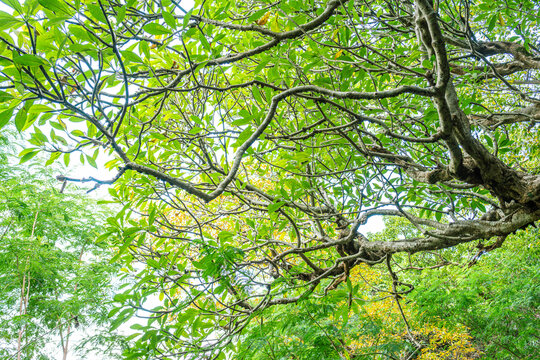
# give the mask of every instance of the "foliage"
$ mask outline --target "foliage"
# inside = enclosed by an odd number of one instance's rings
[[[121,239],[116,258],[137,284],[117,295],[116,326],[146,309],[149,322],[134,324],[132,358],[219,357],[251,322],[275,306],[331,297],[362,266],[384,263],[392,279],[389,294],[396,302],[408,290],[393,269],[415,253],[408,267],[438,266],[459,255],[464,244],[479,241],[498,246],[511,234],[540,220],[540,178],[537,160],[522,158],[539,152],[535,129],[540,118],[537,79],[540,62],[537,1],[461,1],[295,0],[197,1],[191,10],[176,1],[40,0],[3,0],[13,11],[0,13],[0,102],[0,127],[11,121],[19,131],[28,131],[31,145],[20,153],[22,163],[45,151],[51,163],[62,160],[67,166],[74,156],[96,168],[100,162],[116,174],[109,179],[59,177],[67,181],[113,184],[111,194],[123,207],[116,217],[109,219],[106,234]],[[416,230],[396,237],[367,238],[358,231],[373,215],[401,218]],[[407,335],[417,353],[423,345],[409,329]]]
[[[50,176],[36,165],[28,167],[16,166],[10,163],[9,149],[5,143],[6,139],[2,136],[3,145],[0,149],[2,157],[0,164],[0,212],[2,216],[0,223],[0,328],[0,355],[6,359],[57,359],[59,354],[67,355],[68,351],[78,347],[77,335],[88,329],[97,335],[107,327],[112,287],[110,282],[116,267],[108,263],[107,242],[96,243],[96,239],[102,230],[99,220],[108,214],[97,207],[95,203],[74,193],[62,194],[58,192],[59,182],[47,180]],[[93,349],[92,344],[77,350],[84,355]],[[107,358],[108,352],[104,351],[101,358]],[[111,352],[118,352],[118,345]]]
[[[418,350],[408,335],[407,328],[393,297],[388,295],[391,291],[391,286],[384,278],[384,272],[367,266],[359,269],[351,275],[350,282],[355,284],[352,297],[346,286],[340,286],[338,290],[321,299],[312,299],[280,308],[271,308],[254,321],[252,326],[240,340],[235,359],[395,359],[415,358],[423,360],[436,359],[476,359],[480,354],[465,326],[442,322],[437,316],[419,316],[419,309],[410,301],[403,303],[404,315],[409,319],[410,331],[414,338],[422,343],[422,349]]]
[[[402,304],[415,338],[424,345],[418,352],[406,335],[406,329],[395,302],[391,297],[380,301],[381,293],[389,294],[391,287],[382,268],[361,266],[350,277],[356,295],[349,306],[349,291],[344,284],[331,294],[320,299],[312,299],[280,308],[271,308],[254,321],[235,350],[238,359],[345,359],[406,358],[416,352],[416,359],[535,359],[539,341],[536,330],[539,325],[538,312],[540,301],[537,277],[540,272],[538,262],[539,238],[538,229],[528,230],[511,236],[502,248],[488,252],[479,252],[477,247],[463,247],[435,256],[417,255],[423,258],[412,261],[416,268],[409,268],[412,259],[396,257],[394,265],[402,270],[402,280],[414,285],[414,290],[406,295]],[[370,234],[370,239],[395,238],[417,232],[407,222],[394,218],[386,218],[384,231]],[[443,267],[436,264],[452,265]]]
[[[462,324],[468,328],[475,342],[484,354],[484,359],[531,359],[537,356],[540,339],[537,333],[540,323],[538,312],[540,308],[540,283],[538,279],[540,268],[538,262],[540,247],[540,237],[537,229],[519,233],[511,237],[503,248],[483,255],[474,267],[457,269],[440,269],[424,275],[416,288],[413,298],[421,310],[424,318],[430,320],[438,317],[447,324]]]

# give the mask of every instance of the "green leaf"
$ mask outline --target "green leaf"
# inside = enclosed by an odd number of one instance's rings
[[[254,70],[254,74],[256,74],[260,73],[262,69],[266,67],[271,60],[271,57],[266,57],[260,60],[258,65],[257,66]]]
[[[20,153],[23,154],[23,153],[25,154],[21,156],[19,163],[22,164],[28,161],[34,157],[39,153],[39,150],[34,150],[24,153],[24,150]]]
[[[15,121],[16,129],[20,132],[22,132],[25,127],[27,118],[27,112],[26,107],[24,107],[20,109],[15,117]]]
[[[122,22],[124,19],[126,14],[127,6],[125,5],[119,8],[118,7],[117,14],[117,18],[116,16],[117,23],[122,23]]]
[[[253,120],[254,116],[247,111],[246,109],[242,109],[239,113],[239,115],[242,117],[239,119],[234,120],[231,124],[234,126],[242,126],[250,124]]]
[[[218,235],[218,237],[221,243],[223,244],[228,242],[232,239],[234,235],[232,232],[226,231],[221,231]]]
[[[8,29],[9,28],[16,24],[21,23],[22,23],[22,21],[7,13],[2,11],[0,11],[0,30]]]
[[[119,249],[117,254],[110,260],[110,263],[114,263],[117,259],[119,259],[122,254],[129,248],[133,240],[133,238],[127,238],[121,248]]]
[[[64,126],[58,122],[55,122],[51,121],[50,124],[52,127],[58,130],[65,130]]]
[[[183,21],[183,26],[184,30],[188,25],[191,17],[193,9],[189,10],[184,16]]]
[[[27,115],[26,121],[21,131],[25,131],[26,130],[37,120],[38,116],[38,115],[34,113],[28,112]]]
[[[249,17],[247,21],[250,23],[254,22],[260,18],[268,12],[268,9],[262,9],[257,11],[250,16]]]
[[[483,212],[486,212],[486,208],[482,202],[478,201],[475,205],[477,205],[475,206]]]
[[[484,139],[485,139],[488,145],[489,146],[493,148],[493,141],[489,135],[484,135]]]
[[[210,50],[211,48],[210,44],[206,38],[205,34],[203,32],[199,32],[199,40],[200,42],[206,50]]]
[[[268,205],[268,211],[270,212],[274,212],[276,211],[283,206],[286,202],[284,201],[278,201],[280,202],[273,203]]]
[[[130,326],[131,329],[136,330],[145,330],[149,328],[140,324],[134,324]]]
[[[22,14],[22,8],[19,0],[0,0],[0,1],[18,12],[18,13]]]
[[[87,31],[81,26],[75,25],[69,25],[68,29],[69,29],[70,34],[78,39],[85,41],[90,41],[91,37]]]
[[[123,50],[125,51],[121,51],[122,56],[129,62],[141,63],[142,64],[143,62],[141,58],[137,54],[133,52],[128,50]]]
[[[167,12],[164,10],[162,10],[162,16],[164,20],[171,28],[176,29],[176,20],[173,15],[168,12]]]
[[[40,114],[46,112],[48,112],[54,110],[50,107],[46,105],[40,104],[35,104],[31,106],[28,111],[30,113],[35,113]]]
[[[111,324],[109,331],[113,331],[115,330],[123,324],[127,319],[127,317],[125,318],[118,318],[112,321]]]
[[[193,68],[193,73],[195,74],[207,65],[207,61],[206,61],[199,63],[195,68],[194,70]]]
[[[63,3],[57,0],[38,0],[39,4],[45,8],[52,11],[56,14],[58,15],[58,13],[69,15],[71,14],[69,7]]]
[[[10,108],[1,112],[0,113],[0,129],[2,128],[8,123],[12,116],[14,112],[15,108]]]
[[[123,235],[127,237],[133,235],[133,234],[138,232],[143,229],[142,228],[138,226],[134,227],[131,227],[123,230]]]
[[[139,49],[144,55],[147,60],[151,59],[150,51],[149,47],[148,42],[144,41],[145,42],[139,42],[138,47],[139,45]]]
[[[424,59],[422,62],[422,66],[425,68],[429,69],[433,68],[433,66],[432,62],[428,59]]]
[[[488,26],[488,31],[492,31],[494,28],[496,24],[498,19],[498,15],[493,15],[490,20]]]
[[[25,148],[27,149],[23,149],[18,155],[18,157],[21,157],[27,154],[38,150],[38,148]]]
[[[36,67],[43,65],[48,65],[48,61],[43,58],[36,55],[24,54],[13,58],[14,63],[25,66]]]
[[[93,18],[99,21],[104,24],[107,24],[107,19],[100,6],[96,5],[88,4],[87,7],[88,11],[89,11]]]
[[[0,103],[6,102],[9,101],[13,99],[13,96],[10,94],[6,92],[2,91],[0,91]]]
[[[162,25],[157,23],[149,23],[143,27],[143,30],[152,35],[156,35],[157,36],[161,35],[170,34],[171,32],[170,30],[166,28]]]
[[[77,52],[81,53],[85,53],[89,54],[95,50],[95,46],[94,46],[90,44],[79,44],[75,43],[77,44],[72,44],[68,45],[69,50],[74,53],[78,53]]]
[[[45,166],[51,165],[55,160],[59,158],[62,153],[60,152],[53,152],[52,154],[51,152],[50,158],[46,161]]]
[[[236,141],[232,146],[236,148],[243,144],[246,140],[248,140],[251,135],[253,134],[253,129],[250,127],[248,127],[242,131],[239,135]]]
[[[89,164],[93,167],[97,169],[98,168],[97,165],[96,160],[91,156],[87,155],[86,158]]]
[[[252,93],[255,100],[260,104],[264,104],[265,102],[262,97],[262,95],[258,87],[256,86],[255,85],[252,89]]]
[[[56,56],[58,58],[60,58],[65,45],[67,42],[68,37],[65,37],[62,41],[58,49]]]
[[[86,136],[84,132],[80,130],[77,129],[71,132],[71,133],[73,136],[84,137]]]

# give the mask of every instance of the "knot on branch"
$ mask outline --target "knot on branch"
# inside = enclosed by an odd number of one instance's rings
[[[345,228],[340,231],[339,235],[339,239],[342,240],[348,237],[351,239],[343,244],[337,246],[337,250],[340,256],[344,257],[349,256],[353,256],[361,262],[365,263],[369,265],[373,265],[379,263],[385,259],[387,254],[382,251],[374,251],[366,249],[362,244],[368,242],[368,239],[360,233],[356,233],[355,236],[350,237],[351,233],[349,228]]]
[[[470,156],[465,154],[460,164],[458,164],[457,168],[452,175],[457,179],[466,182],[470,184],[484,184],[484,181],[481,170],[476,161]]]
[[[447,171],[446,169],[438,168],[437,169],[430,171],[426,173],[427,178],[427,182],[430,184],[434,184],[441,181],[447,180],[448,176]]]

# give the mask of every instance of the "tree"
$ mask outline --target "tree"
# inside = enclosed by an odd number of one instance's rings
[[[418,284],[412,297],[424,318],[430,321],[435,317],[441,317],[447,324],[461,324],[466,326],[478,347],[485,355],[485,359],[505,359],[512,358],[520,359],[535,358],[540,340],[536,330],[540,325],[540,319],[537,314],[540,303],[540,286],[536,278],[539,272],[538,253],[540,248],[538,229],[530,228],[510,237],[503,248],[482,257],[475,266],[451,270],[443,268],[424,273],[421,280],[410,279]],[[524,247],[528,251],[521,251]]]
[[[119,353],[121,341],[117,334],[111,333],[109,343],[100,331],[104,331],[109,324],[108,316],[111,306],[113,288],[111,281],[118,266],[109,263],[110,252],[107,248],[107,241],[96,242],[104,225],[97,219],[106,217],[106,212],[98,208],[94,202],[72,193],[61,194],[58,182],[50,180],[50,175],[35,163],[25,166],[13,165],[9,155],[12,150],[7,146],[5,137],[0,137],[0,229],[0,345],[0,353],[4,359],[67,359],[68,354],[76,352],[87,353],[96,348],[90,339],[85,339],[86,345],[82,344],[80,337],[82,333],[94,335],[96,340],[108,346],[110,350],[99,349],[102,358],[108,358],[108,352]]]
[[[110,192],[125,206],[109,230],[125,234],[118,256],[137,277],[140,284],[116,298],[130,307],[117,314],[119,320],[132,316],[139,309],[158,304],[138,341],[141,350],[155,349],[155,356],[217,352],[243,330],[255,315],[271,306],[295,303],[309,297],[323,297],[348,279],[350,271],[362,264],[386,263],[391,275],[396,254],[428,253],[476,241],[491,241],[484,250],[501,245],[509,234],[533,224],[540,218],[540,182],[536,125],[540,118],[538,93],[539,35],[536,29],[538,3],[533,1],[478,2],[402,1],[197,1],[191,10],[176,1],[25,1],[3,0],[13,8],[12,14],[1,13],[3,101],[2,125],[13,115],[18,130],[32,129],[31,147],[22,154],[24,161],[42,151],[50,152],[52,162],[62,155],[66,165],[74,154],[95,167],[99,156],[115,174],[110,179],[64,177],[60,179],[116,185]],[[416,230],[410,237],[368,240],[359,230],[371,217],[383,215],[406,219]],[[403,285],[393,276],[393,295],[397,301]]]

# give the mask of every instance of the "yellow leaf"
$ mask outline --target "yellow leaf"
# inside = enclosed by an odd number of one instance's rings
[[[163,301],[164,297],[164,293],[162,291],[159,295],[159,300],[162,301]]]
[[[339,58],[342,54],[343,53],[343,49],[341,50],[340,50],[336,53],[334,57],[335,59]]]
[[[270,12],[268,12],[256,22],[259,26],[262,26],[266,24],[267,23],[270,16]]]
[[[279,32],[280,31],[279,26],[278,20],[279,18],[279,14],[276,13],[276,14],[271,24],[271,30],[275,32]]]
[[[339,41],[338,32],[339,34],[339,29],[335,29],[332,35],[332,37],[333,41],[337,42]]]
[[[498,15],[500,25],[505,26],[505,21],[500,12]]]

